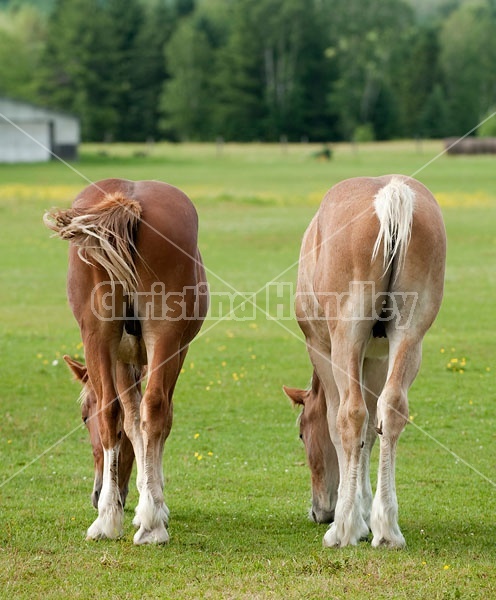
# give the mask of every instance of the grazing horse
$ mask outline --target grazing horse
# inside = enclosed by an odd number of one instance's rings
[[[85,351],[87,373],[80,372],[85,388],[85,400],[90,403],[94,393],[100,442],[103,449],[103,478],[98,500],[98,516],[87,532],[87,539],[117,538],[123,533],[123,488],[119,481],[119,457],[127,436],[131,442],[136,459],[139,500],[133,524],[139,528],[134,537],[134,544],[165,543],[170,539],[167,530],[169,511],[164,502],[162,460],[164,444],[172,426],[173,392],[190,343],[199,331],[208,308],[208,293],[205,274],[197,243],[198,225],[197,212],[188,197],[175,187],[160,182],[107,179],[88,186],[76,198],[71,208],[66,210],[53,210],[45,215],[45,223],[62,238],[70,241],[67,287],[69,302],[80,329]],[[141,393],[141,374],[147,364],[147,383],[143,397]]]
[[[373,531],[372,546],[404,547],[405,541],[398,524],[398,509],[395,485],[395,458],[398,439],[408,420],[407,393],[420,368],[422,339],[437,315],[443,295],[446,243],[445,230],[440,210],[430,191],[418,181],[404,176],[386,176],[374,178],[356,178],[343,181],[329,190],[304,236],[301,249],[295,310],[298,321],[306,339],[307,349],[314,369],[311,387],[307,390],[283,388],[292,401],[303,406],[300,421],[300,434],[304,442],[312,477],[312,517],[319,522],[332,522],[324,537],[324,545],[331,547],[353,545]],[[378,434],[380,441],[377,489],[373,498],[369,472],[370,452]]]

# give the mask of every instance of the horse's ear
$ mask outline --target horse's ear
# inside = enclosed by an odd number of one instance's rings
[[[286,395],[290,398],[294,405],[305,405],[305,400],[309,392],[306,390],[295,388],[291,388],[283,385],[283,390]]]
[[[81,363],[72,358],[68,355],[64,355],[63,357],[65,361],[75,376],[77,380],[84,384],[88,381],[87,367]]]

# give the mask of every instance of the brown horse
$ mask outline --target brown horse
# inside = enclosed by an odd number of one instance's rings
[[[136,456],[139,499],[134,524],[139,528],[134,537],[135,544],[166,543],[169,538],[167,527],[169,512],[164,502],[162,462],[163,446],[172,426],[173,392],[190,343],[199,331],[208,308],[208,293],[205,274],[197,244],[198,220],[196,211],[188,197],[175,187],[160,182],[107,179],[88,186],[78,196],[69,210],[52,210],[45,215],[45,223],[62,238],[70,241],[67,291],[70,305],[80,328],[85,351],[87,373],[86,400],[95,395],[99,435],[103,451],[103,479],[98,501],[98,516],[87,532],[88,539],[115,538],[122,534],[123,520],[122,487],[118,481],[119,459],[125,433],[131,442]],[[145,394],[141,395],[141,373],[146,364],[148,368]]]
[[[419,181],[403,176],[387,176],[374,178],[356,178],[340,182],[328,192],[303,238],[299,265],[296,313],[314,369],[311,389],[284,388],[294,403],[303,405],[300,429],[312,475],[312,517],[319,522],[333,521],[324,538],[325,546],[343,546],[355,544],[372,530],[372,546],[402,547],[406,543],[398,525],[398,510],[395,486],[395,458],[398,439],[408,419],[407,393],[420,368],[422,339],[437,315],[443,295],[446,243],[444,226],[440,210],[431,193]],[[378,434],[381,439],[377,491],[373,499],[369,473],[370,452]]]

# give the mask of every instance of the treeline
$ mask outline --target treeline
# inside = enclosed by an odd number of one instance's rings
[[[31,4],[16,0],[0,11],[0,95],[24,99],[79,115],[85,140],[143,141],[147,139],[269,141],[282,139],[311,141],[385,139],[404,137],[438,137],[463,135],[496,108],[496,0],[440,1],[439,9],[420,19],[413,1],[401,0],[58,0],[42,3],[44,11]]]

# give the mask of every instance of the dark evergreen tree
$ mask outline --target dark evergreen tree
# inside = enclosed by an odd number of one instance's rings
[[[434,98],[433,93],[435,86],[442,86],[442,76],[439,65],[439,54],[438,29],[429,25],[412,28],[405,38],[392,67],[392,80],[400,110],[401,132],[404,137],[428,137],[432,134],[427,127],[430,120],[425,118],[427,102]]]
[[[332,131],[333,122],[326,104],[326,90],[331,67],[325,56],[326,40],[326,31],[320,10],[322,4],[311,0],[307,3],[300,0],[264,0],[255,3],[248,0],[238,0],[232,7],[230,34],[226,45],[219,53],[218,59],[216,116],[219,133],[229,139],[255,140],[278,140],[282,135],[294,140],[302,138],[323,139]]]
[[[146,9],[143,24],[137,33],[130,65],[133,72],[133,86],[130,92],[130,105],[128,112],[130,125],[127,139],[140,141],[160,138],[161,134],[160,127],[160,99],[164,83],[168,77],[167,65],[164,59],[166,44],[170,38],[176,26],[176,15],[166,1],[160,1]]]
[[[413,23],[413,12],[400,0],[326,0],[331,15],[330,42],[328,54],[336,64],[338,76],[332,87],[329,97],[331,108],[339,117],[341,133],[345,139],[352,139],[356,128],[370,122],[374,127],[375,135],[384,135],[384,127],[378,132],[374,123],[375,116],[380,114],[379,99],[387,96],[386,90],[394,90],[391,78],[391,68],[396,54],[401,47],[403,38],[408,32]],[[391,129],[388,135],[399,133],[396,127]]]
[[[183,19],[174,33],[166,49],[166,57],[170,78],[166,81],[161,99],[161,109],[163,116],[161,124],[163,132],[176,139],[191,140],[208,139],[212,136],[210,110],[212,100],[210,83],[213,57],[212,50],[205,32],[198,28],[193,18]]]
[[[109,58],[114,52],[109,33],[111,27],[106,14],[98,0],[58,0],[48,22],[46,47],[41,61],[39,84],[39,94],[44,103],[76,114],[81,117],[83,138],[90,140],[102,140],[109,134],[114,133],[118,118],[116,110],[113,63]]]

